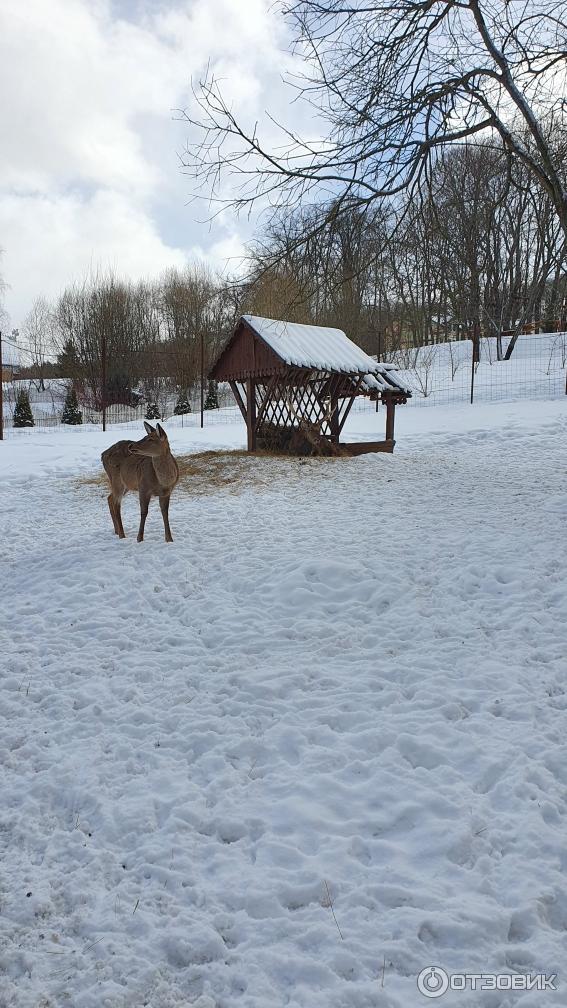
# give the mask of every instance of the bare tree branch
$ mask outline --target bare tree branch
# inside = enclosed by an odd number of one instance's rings
[[[533,0],[516,4],[503,0],[377,0],[374,4],[293,0],[280,8],[295,35],[294,52],[304,60],[305,72],[287,82],[295,96],[316,109],[322,138],[301,138],[295,130],[267,115],[264,124],[246,125],[244,112],[237,112],[225,101],[219,81],[210,73],[195,92],[195,109],[179,113],[190,127],[192,139],[182,163],[196,181],[196,193],[215,206],[248,213],[257,208],[269,214],[281,208],[346,200],[339,208],[363,207],[400,194],[420,180],[433,164],[439,150],[474,136],[486,138],[528,169],[551,200],[565,237],[567,233],[567,192],[564,151],[555,148],[551,136],[565,122],[566,12],[564,0]],[[276,129],[276,139],[267,143],[262,132]]]

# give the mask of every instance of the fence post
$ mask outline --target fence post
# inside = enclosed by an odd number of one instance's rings
[[[200,424],[201,430],[204,426],[204,338],[203,331],[201,328],[200,347]]]
[[[4,436],[3,406],[3,372],[2,349],[2,333],[0,329],[0,440],[3,440]]]
[[[102,429],[104,433],[106,430],[106,336],[104,327],[101,334],[101,359],[102,405]]]
[[[380,296],[380,323],[377,332],[377,360],[379,364],[381,362],[382,354],[382,340],[381,317],[381,294]],[[379,411],[379,398],[377,394],[375,408],[375,412],[378,413]]]
[[[475,363],[480,362],[480,326],[477,320],[473,323],[472,338],[471,382],[470,402],[473,404],[474,400]]]

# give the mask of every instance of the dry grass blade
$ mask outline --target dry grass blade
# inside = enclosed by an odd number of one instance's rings
[[[324,884],[326,891],[326,897],[327,901],[326,905],[330,908],[334,921],[341,939],[344,940],[344,937],[342,933],[335,914],[333,903],[330,892],[329,887],[326,880],[324,880]]]

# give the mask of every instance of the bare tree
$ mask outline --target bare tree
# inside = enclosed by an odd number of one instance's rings
[[[83,402],[89,407],[99,410],[103,404],[131,404],[134,386],[147,369],[147,358],[160,344],[160,322],[153,288],[146,283],[131,284],[119,280],[111,274],[104,276],[95,276],[66,290],[60,298],[56,309],[59,356],[69,375],[76,383]]]
[[[414,390],[424,398],[428,398],[435,390],[434,383],[435,371],[439,356],[439,347],[435,345],[420,347],[407,347],[394,352],[392,360],[399,369],[408,372]]]
[[[285,0],[281,8],[295,35],[295,52],[304,59],[305,74],[288,81],[323,119],[323,138],[312,142],[281,124],[281,137],[266,145],[257,122],[248,124],[224,98],[220,84],[213,76],[203,80],[196,94],[197,110],[181,114],[198,136],[188,149],[185,166],[209,196],[219,199],[226,190],[227,173],[238,187],[230,203],[240,211],[256,205],[330,204],[335,215],[344,207],[362,207],[398,193],[418,182],[440,149],[480,134],[512,162],[521,162],[533,176],[551,201],[566,237],[567,233],[567,189],[565,181],[565,141],[554,143],[554,127],[564,123],[565,105],[566,12],[564,0],[444,0],[438,3],[427,0],[353,0]]]
[[[560,225],[551,201],[522,163],[510,164],[504,153],[478,141],[443,150],[422,183],[399,197],[391,213],[384,202],[361,210],[352,209],[318,223],[315,236],[312,223],[318,219],[317,210],[298,210],[272,222],[250,249],[251,270],[248,291],[241,296],[240,307],[262,314],[342,328],[369,352],[381,354],[407,345],[418,346],[473,335],[478,356],[482,331],[496,337],[498,360],[510,355],[523,325],[540,321],[543,303],[551,305],[557,319],[564,292],[565,249]],[[505,329],[514,333],[504,347],[502,334]]]
[[[196,381],[200,372],[202,348],[206,370],[225,334],[225,310],[220,293],[220,286],[218,280],[207,266],[201,263],[195,263],[182,270],[170,269],[162,277],[158,287],[158,297],[166,344],[171,357],[174,377],[178,392],[184,392]]]
[[[262,238],[251,247],[249,257],[251,265],[248,283],[239,301],[239,309],[295,321],[334,326],[344,329],[358,343],[371,353],[381,352],[376,340],[377,332],[384,328],[385,303],[383,293],[379,249],[387,238],[381,217],[373,208],[363,212],[354,210],[317,224],[318,211],[309,210],[283,216],[268,228]]]
[[[56,321],[52,307],[45,298],[39,296],[34,303],[24,322],[23,332],[28,344],[31,361],[30,374],[33,370],[33,380],[39,390],[44,392],[46,375],[50,371],[49,360],[55,349],[57,339],[56,330]]]

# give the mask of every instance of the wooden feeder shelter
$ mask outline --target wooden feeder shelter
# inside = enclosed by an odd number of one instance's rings
[[[240,319],[232,335],[209,372],[209,378],[221,382],[228,382],[247,426],[247,445],[250,452],[262,447],[285,450],[293,454],[358,454],[377,451],[392,452],[394,447],[394,418],[396,405],[407,401],[411,394],[394,367],[376,361],[365,353],[340,330],[244,315]],[[385,441],[340,446],[340,436],[353,403],[359,394],[384,403],[386,408]]]

